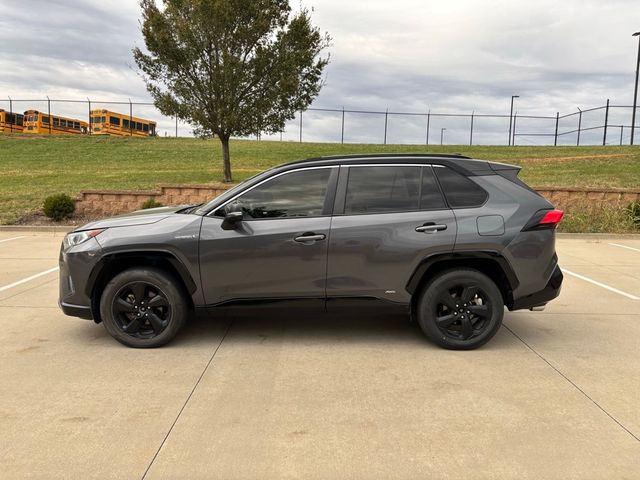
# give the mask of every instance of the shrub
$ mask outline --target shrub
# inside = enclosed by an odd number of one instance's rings
[[[640,201],[633,201],[625,210],[625,212],[629,217],[632,222],[636,228],[640,228]]]
[[[149,198],[148,200],[143,203],[141,208],[143,209],[147,209],[161,207],[164,205],[152,198]]]
[[[75,211],[75,202],[69,195],[62,193],[48,196],[44,202],[44,212],[47,217],[52,219],[55,221],[59,221],[71,217]]]

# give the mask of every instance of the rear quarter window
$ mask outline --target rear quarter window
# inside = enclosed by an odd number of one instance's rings
[[[469,208],[482,206],[485,202],[488,196],[487,192],[470,179],[462,175],[447,167],[438,167],[434,169],[448,203],[451,208]]]

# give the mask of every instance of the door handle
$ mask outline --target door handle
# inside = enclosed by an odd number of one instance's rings
[[[323,240],[327,237],[323,234],[316,234],[312,232],[308,232],[294,238],[294,242],[295,241],[299,243],[308,243]]]
[[[432,222],[431,222],[415,228],[416,232],[429,233],[433,233],[447,229],[447,225],[441,224],[436,224]]]

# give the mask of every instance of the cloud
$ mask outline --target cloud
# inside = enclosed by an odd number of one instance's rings
[[[520,115],[551,116],[605,104],[607,97],[615,104],[631,104],[637,43],[630,35],[639,28],[635,23],[636,0],[567,0],[563,1],[451,0],[442,3],[431,0],[380,1],[302,0],[302,5],[312,9],[313,22],[334,37],[325,86],[313,107],[356,110],[471,113],[508,115],[511,95],[517,94],[516,109]],[[139,7],[133,0],[72,0],[66,1],[26,0],[4,3],[0,20],[0,43],[11,46],[0,51],[0,97],[38,97],[150,101],[142,81],[136,73],[130,49],[143,43],[138,25]],[[381,141],[384,134],[384,115],[352,114],[345,114],[345,141]],[[304,116],[304,139],[321,141],[341,139],[341,113],[307,112]],[[389,142],[420,143],[426,140],[426,116],[389,116],[387,133]],[[433,136],[446,127],[445,139],[452,143],[467,143],[471,118],[432,117]],[[474,142],[505,142],[509,121],[476,118]],[[555,121],[521,121],[522,128],[544,133],[555,128]],[[298,121],[293,119],[282,138],[298,139]],[[629,124],[628,112],[612,111],[613,122]],[[174,132],[172,119],[161,119],[159,131]],[[595,124],[602,121],[593,113],[586,121]],[[181,133],[188,134],[191,128],[182,125]],[[149,108],[147,114],[160,116]],[[548,140],[531,137],[532,142]]]

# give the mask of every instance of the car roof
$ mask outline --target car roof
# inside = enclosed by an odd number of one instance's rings
[[[290,162],[275,168],[279,170],[286,170],[303,167],[338,165],[379,164],[395,164],[412,163],[441,165],[449,167],[465,175],[491,175],[495,173],[494,165],[502,165],[509,168],[518,168],[508,165],[491,163],[484,160],[475,160],[470,157],[459,154],[413,153],[390,153],[386,154],[360,154],[317,157]]]

